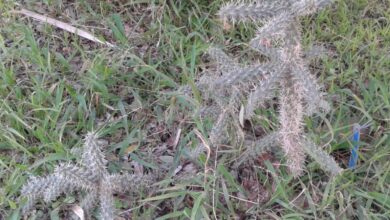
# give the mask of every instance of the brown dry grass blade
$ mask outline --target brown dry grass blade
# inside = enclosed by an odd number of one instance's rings
[[[52,25],[61,29],[77,35],[81,37],[97,43],[99,43],[110,47],[114,47],[116,46],[108,42],[103,41],[99,39],[90,33],[86,31],[80,29],[68,24],[52,18],[30,11],[26,9],[22,9],[18,11],[15,11],[15,13],[19,13],[37,20],[41,22],[46,23]]]

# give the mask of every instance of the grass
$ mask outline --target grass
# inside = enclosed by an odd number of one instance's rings
[[[238,147],[228,146],[214,151],[205,172],[206,155],[202,155],[196,166],[191,166],[183,157],[186,149],[199,143],[199,134],[207,139],[211,123],[192,116],[191,111],[199,106],[200,101],[197,96],[192,100],[175,92],[182,85],[193,84],[204,69],[210,66],[204,54],[210,44],[225,45],[228,52],[243,60],[256,56],[244,45],[254,33],[253,27],[240,25],[225,31],[215,15],[223,1],[137,1],[126,3],[122,1],[107,1],[101,2],[79,1],[72,3],[49,0],[41,3],[28,2],[0,1],[0,192],[0,218],[21,219],[20,207],[24,204],[18,200],[20,189],[30,175],[48,175],[58,163],[73,160],[71,149],[81,145],[83,136],[89,131],[99,129],[111,147],[106,149],[110,172],[133,171],[131,162],[135,161],[147,170],[165,167],[169,170],[156,185],[157,190],[135,199],[125,195],[118,195],[116,205],[122,218],[145,219],[224,219],[252,217],[262,219],[386,219],[390,218],[390,31],[390,3],[383,0],[339,0],[329,8],[303,20],[305,46],[321,42],[334,54],[312,63],[312,67],[327,90],[333,107],[328,115],[306,119],[308,132],[333,155],[341,166],[346,167],[351,147],[352,124],[372,121],[372,126],[363,134],[357,170],[346,170],[342,175],[333,178],[322,172],[314,162],[308,161],[306,175],[294,180],[282,167],[277,166],[273,155],[264,155],[264,161],[256,168],[247,168],[252,171],[250,179],[237,179],[228,165],[237,155]],[[87,30],[119,47],[113,49],[79,38],[74,35],[20,16],[11,11],[24,8],[53,17]],[[57,219],[66,218],[72,204],[78,204],[76,195],[66,195],[51,204],[38,204],[35,218]],[[259,122],[270,129],[276,124],[277,108],[259,110]],[[180,164],[185,171],[197,173],[179,183],[174,183],[174,171]],[[181,134],[177,145],[172,144],[180,128]],[[268,194],[265,200],[259,197]]]

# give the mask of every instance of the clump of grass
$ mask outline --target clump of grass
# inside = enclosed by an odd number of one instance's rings
[[[226,142],[229,137],[225,132],[226,127],[232,122],[238,131],[243,124],[243,119],[252,117],[256,109],[264,105],[267,100],[277,97],[279,101],[279,129],[273,133],[259,140],[242,155],[242,160],[254,159],[266,148],[273,146],[280,146],[283,150],[287,160],[287,165],[293,176],[297,177],[301,175],[304,169],[305,154],[311,155],[321,166],[325,170],[334,175],[339,174],[342,170],[333,159],[317,147],[313,147],[313,143],[306,137],[303,120],[305,116],[311,116],[316,113],[330,111],[330,106],[325,99],[325,94],[316,79],[310,72],[308,66],[310,58],[306,57],[301,42],[301,29],[299,21],[299,17],[311,14],[331,3],[330,0],[301,0],[296,2],[290,1],[279,1],[275,2],[267,1],[259,3],[229,3],[222,7],[218,13],[223,22],[264,22],[263,26],[259,28],[256,37],[251,40],[250,45],[253,49],[267,56],[269,61],[265,63],[258,63],[246,66],[241,65],[227,55],[221,49],[211,48],[208,53],[217,63],[219,72],[223,75],[213,74],[206,74],[202,77],[197,85],[198,89],[206,93],[211,105],[205,107],[204,112],[215,117],[216,121],[211,131],[209,139],[212,144],[220,144]],[[203,145],[195,149],[194,156],[203,150]],[[247,102],[243,105],[244,98]]]
[[[80,190],[85,191],[85,197],[79,202],[85,213],[90,213],[97,204],[100,203],[100,215],[103,220],[114,219],[115,215],[114,199],[113,192],[134,192],[151,183],[153,179],[153,175],[119,174],[109,174],[106,167],[107,162],[101,150],[98,141],[97,133],[88,133],[85,138],[80,164],[64,164],[58,165],[53,173],[45,177],[31,177],[29,181],[23,186],[21,193],[21,197],[27,197],[27,204],[22,208],[25,214],[32,209],[39,198],[43,198],[44,202],[49,202],[57,198],[62,194],[69,194]]]

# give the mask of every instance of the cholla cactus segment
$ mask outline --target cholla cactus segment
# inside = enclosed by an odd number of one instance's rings
[[[254,111],[269,99],[277,96],[279,104],[279,121],[280,127],[275,131],[275,135],[267,136],[256,146],[248,146],[248,150],[242,155],[242,159],[249,158],[253,155],[259,155],[252,150],[262,150],[275,145],[280,146],[284,153],[290,171],[295,178],[302,174],[306,154],[312,155],[318,158],[319,153],[314,152],[308,153],[313,148],[305,148],[304,129],[303,118],[317,112],[329,110],[329,106],[325,100],[325,96],[315,78],[309,72],[308,64],[301,43],[301,30],[299,17],[313,13],[332,2],[331,0],[263,0],[265,1],[248,2],[244,1],[229,3],[222,7],[218,14],[224,21],[238,21],[263,22],[254,39],[250,41],[250,46],[270,58],[268,62],[245,66],[238,64],[221,50],[212,49],[208,52],[216,62],[217,69],[223,73],[219,76],[212,73],[213,80],[204,80],[198,87],[200,92],[210,94],[207,109],[213,109],[212,114],[215,124],[210,134],[211,147],[228,140],[230,135],[224,135],[222,126],[233,126],[238,129],[237,117],[242,119],[242,112],[238,106],[246,101],[245,112],[244,116],[248,119],[254,116]],[[221,124],[216,115],[222,116],[224,111],[228,113],[225,118],[226,123]],[[201,145],[194,151],[201,152],[205,148]],[[328,166],[321,167],[328,170]],[[328,161],[329,157],[323,159]]]
[[[210,137],[209,139],[212,144],[216,144],[221,143],[221,140],[223,140],[225,135],[224,134],[227,122],[228,119],[226,110],[222,112],[212,129],[210,133]]]
[[[303,16],[314,13],[319,9],[324,7],[330,4],[333,0],[307,0],[287,1],[289,0],[273,1],[264,0],[262,1],[253,1],[248,3],[244,2],[235,2],[229,3],[224,6],[219,10],[218,15],[222,20],[227,21],[236,22],[238,21],[249,22],[247,21],[254,22],[260,21],[261,22],[265,22],[269,19],[286,12],[290,13],[294,17]]]
[[[248,82],[251,82],[255,80],[259,80],[263,78],[263,76],[264,76],[268,74],[273,70],[272,65],[257,64],[259,65],[255,65],[248,67],[246,67],[241,69],[236,72],[228,74],[224,74],[219,80],[218,78],[215,82],[211,83],[214,84],[216,88],[228,88],[231,86],[244,84],[248,84]]]
[[[316,78],[311,74],[309,72],[306,67],[302,65],[303,66],[296,66],[291,73],[292,73],[294,79],[302,84],[304,100],[306,100],[306,106],[305,111],[307,115],[311,115],[317,112],[323,111],[327,113],[330,109],[330,106],[324,98],[325,94],[321,92],[322,88],[317,82]]]
[[[327,6],[333,2],[333,0],[297,0],[291,7],[291,12],[296,16],[305,16],[316,12],[317,10]]]
[[[325,152],[317,147],[313,142],[308,139],[305,139],[303,145],[305,152],[311,156],[321,167],[324,170],[330,172],[333,176],[340,174],[343,170],[344,169],[340,168],[336,161]]]
[[[34,205],[37,199],[42,196],[47,187],[53,183],[54,178],[52,177],[41,178],[31,177],[26,184],[22,187],[21,194],[25,197],[27,198],[27,202],[23,208],[21,212],[25,213],[31,209]]]
[[[85,166],[90,167],[90,168],[94,175],[98,176],[102,176],[106,171],[105,172],[107,162],[99,146],[97,134],[91,132],[86,135],[83,150],[81,161]]]
[[[224,6],[219,10],[218,14],[221,19],[230,21],[234,22],[239,21],[260,21],[260,22],[268,19],[276,15],[282,11],[284,11],[292,4],[287,1],[254,1],[250,3],[241,2],[235,3],[229,3]]]
[[[61,178],[63,179],[71,185],[78,186],[85,190],[92,190],[91,186],[94,181],[97,179],[93,178],[93,174],[89,168],[85,167],[81,167],[77,165],[71,164],[61,164],[55,169],[54,174],[58,179]]]
[[[249,161],[254,161],[260,155],[268,151],[272,151],[277,148],[280,144],[281,138],[278,132],[274,132],[270,134],[269,134],[262,138],[256,141],[247,141],[245,142],[246,150],[245,152],[241,154],[239,158],[236,162],[234,166],[238,167],[242,164]]]
[[[33,207],[37,199],[43,198],[47,203],[64,193],[71,193],[75,191],[84,191],[87,196],[81,201],[81,205],[86,213],[92,210],[96,204],[97,197],[99,198],[101,215],[102,219],[107,220],[114,219],[114,212],[115,214],[113,193],[128,191],[133,187],[137,189],[150,183],[150,178],[146,176],[138,177],[134,175],[125,174],[121,175],[108,173],[106,166],[106,161],[100,148],[97,135],[93,133],[89,133],[85,139],[82,157],[81,164],[61,164],[55,168],[54,174],[39,178],[33,177],[23,186],[21,193],[21,197],[27,197],[27,203],[23,209],[25,214]]]
[[[109,178],[105,177],[100,183],[99,188],[100,194],[99,192],[100,210],[101,219],[105,220],[109,220],[114,219],[115,215],[114,214],[114,205],[113,188],[110,181],[109,182]]]
[[[229,72],[233,72],[237,71],[241,68],[240,64],[239,64],[231,58],[224,52],[220,49],[215,47],[210,47],[207,52],[211,59],[215,61],[219,64],[218,66],[220,71],[224,73]]]
[[[302,173],[305,156],[301,141],[301,137],[303,136],[303,124],[302,122],[304,113],[302,99],[302,87],[299,83],[295,83],[286,79],[283,82],[281,90],[280,103],[280,118],[279,116],[280,126],[281,146],[287,158],[287,164],[290,170],[295,177],[297,177]]]
[[[219,116],[216,122],[212,128],[209,137],[210,144],[213,146],[214,145],[223,143],[226,139],[225,131],[227,122],[229,114],[225,109]],[[199,156],[202,153],[206,151],[206,146],[205,148],[204,143],[201,143],[193,149],[188,152],[188,157],[193,160],[196,160]]]
[[[57,197],[61,194],[65,192],[69,193],[73,192],[73,189],[79,187],[85,190],[92,190],[93,182],[91,178],[92,175],[86,170],[82,168],[72,164],[62,164],[57,167],[52,175],[48,176],[48,179],[50,179],[51,184],[47,186],[43,193],[43,198],[45,202],[49,202]]]
[[[295,18],[291,16],[291,14],[287,12],[282,12],[269,20],[257,30],[257,38],[261,37],[262,38],[284,38],[286,35],[287,30],[290,28],[291,23],[295,21]]]
[[[272,150],[275,147],[279,145],[280,145],[281,137],[279,133],[280,132],[273,132],[258,140],[253,143],[253,147],[249,149],[248,149],[251,155],[252,155],[255,157],[266,151]]]
[[[274,97],[275,89],[276,91],[281,75],[279,72],[274,74],[266,76],[265,77],[256,87],[254,91],[249,94],[245,111],[246,111],[246,117],[248,118],[252,117],[256,108],[257,108],[269,99]]]
[[[83,209],[87,216],[89,215],[89,212],[91,212],[95,206],[99,198],[98,199],[99,193],[98,195],[99,191],[98,189],[94,189],[94,190],[89,191],[83,198],[80,203],[80,205]]]

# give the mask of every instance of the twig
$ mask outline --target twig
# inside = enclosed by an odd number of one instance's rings
[[[14,11],[14,13],[17,13],[22,14],[28,17],[30,17],[41,22],[46,23],[52,25],[61,29],[77,35],[81,37],[97,43],[98,43],[111,47],[116,47],[116,46],[110,43],[99,39],[90,33],[86,31],[80,29],[68,24],[52,18],[33,12],[26,9],[22,9],[18,11]]]

